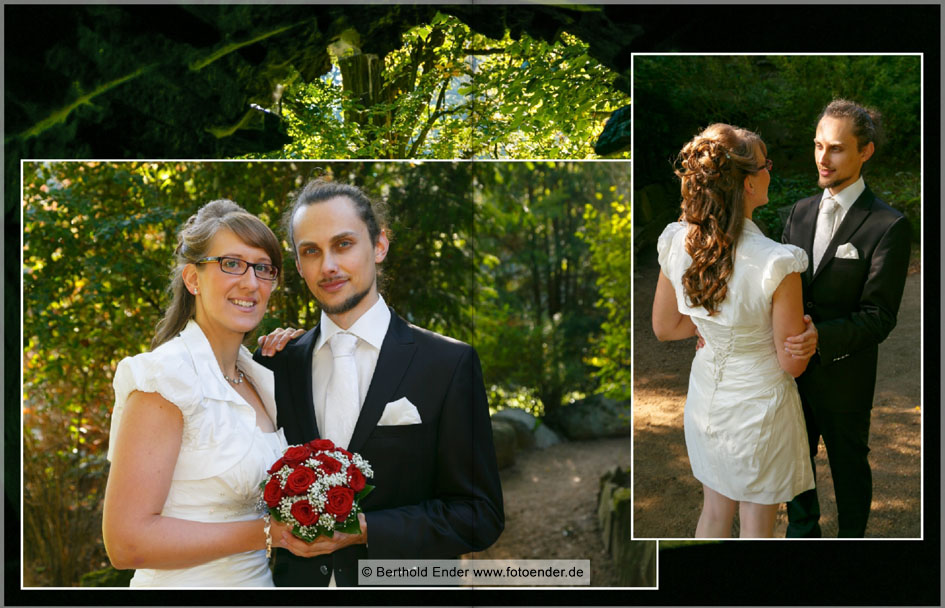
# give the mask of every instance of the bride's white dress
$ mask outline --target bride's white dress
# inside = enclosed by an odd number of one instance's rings
[[[658,240],[659,264],[674,288],[679,311],[691,317],[706,344],[696,352],[692,365],[684,416],[686,444],[694,476],[705,485],[731,499],[766,504],[781,503],[814,486],[803,414],[794,379],[780,368],[773,339],[772,296],[784,277],[792,272],[803,272],[807,266],[806,252],[794,246],[779,244],[765,237],[753,222],[746,220],[736,247],[736,253],[727,293],[717,313],[710,317],[704,307],[689,307],[681,284],[683,272],[692,262],[684,247],[689,225],[680,221],[667,226]]]
[[[281,429],[273,433],[263,432],[256,424],[255,410],[224,379],[209,343],[198,325],[192,320],[178,336],[152,351],[123,359],[118,365],[114,379],[116,402],[111,425],[110,460],[124,405],[132,391],[156,392],[179,407],[183,415],[182,444],[163,511],[164,516],[203,522],[230,522],[258,519],[263,515],[257,504],[260,495],[259,484],[265,478],[267,469],[284,453],[287,444]],[[131,587],[229,587],[233,586],[272,587],[273,583],[264,549],[231,555],[200,565],[179,569],[138,569],[131,582]],[[241,347],[238,364],[259,394],[271,419],[275,421],[274,386],[272,372],[255,363],[246,347]]]

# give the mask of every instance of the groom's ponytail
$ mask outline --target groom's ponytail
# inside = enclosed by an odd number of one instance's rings
[[[743,184],[745,176],[756,171],[755,146],[759,144],[766,153],[765,145],[757,134],[725,124],[718,123],[709,126],[684,146],[674,163],[674,171],[681,181],[682,211],[680,219],[691,225],[686,240],[686,250],[693,262],[684,273],[682,283],[689,304],[694,307],[702,306],[711,314],[715,314],[727,294],[727,283],[732,273],[735,247],[744,221],[744,191]]]

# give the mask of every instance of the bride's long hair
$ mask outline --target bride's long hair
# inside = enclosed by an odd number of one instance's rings
[[[748,175],[756,172],[755,146],[759,145],[766,156],[766,148],[759,136],[753,132],[726,124],[716,122],[697,135],[682,148],[674,164],[674,171],[681,181],[682,211],[680,219],[690,224],[685,245],[692,262],[683,275],[682,282],[687,299],[692,307],[703,306],[711,315],[717,312],[727,293],[727,284],[732,274],[735,249],[744,219],[744,179]]]

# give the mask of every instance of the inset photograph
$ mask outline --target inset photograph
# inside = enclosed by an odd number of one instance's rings
[[[634,538],[921,538],[921,220],[921,55],[680,56],[635,55],[633,65],[634,133]]]
[[[242,587],[359,585],[357,560],[454,560],[470,570],[483,560],[580,562],[562,585],[619,588],[656,586],[656,542],[631,540],[630,457],[630,167],[628,162],[343,162],[32,161],[23,163],[23,496],[22,581],[24,587]],[[516,578],[509,586],[530,587],[533,579]]]

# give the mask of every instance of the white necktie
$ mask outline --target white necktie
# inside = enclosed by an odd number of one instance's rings
[[[838,202],[832,197],[825,197],[821,202],[815,230],[815,236],[813,246],[814,270],[818,269],[825,252],[834,232],[835,226],[835,222],[840,206]]]
[[[331,440],[338,446],[347,448],[360,412],[359,385],[356,361],[354,355],[358,340],[357,336],[345,333],[336,333],[329,342],[333,358],[333,367],[326,391],[326,403],[324,419],[325,427],[323,437]]]

